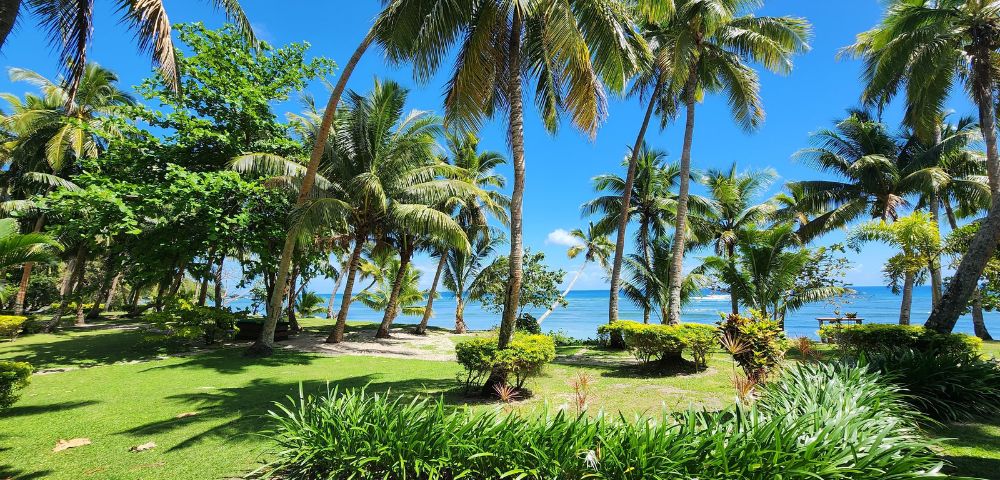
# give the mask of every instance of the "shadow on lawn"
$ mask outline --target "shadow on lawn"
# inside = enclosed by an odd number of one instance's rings
[[[0,478],[6,479],[29,480],[44,478],[54,473],[52,470],[43,470],[31,472],[28,472],[5,465],[0,465]]]
[[[141,371],[143,372],[167,369],[211,369],[223,374],[236,374],[244,372],[249,368],[297,365],[307,365],[319,358],[325,358],[321,355],[286,349],[281,349],[279,343],[279,347],[272,356],[252,359],[242,356],[246,349],[245,347],[231,347],[212,350],[207,350],[185,356],[183,361],[152,366]]]
[[[31,336],[21,338],[12,343],[0,345],[0,353],[5,359],[31,363],[36,370],[66,366],[84,367],[126,361],[151,359],[156,356],[155,350],[142,345],[143,334],[137,331],[119,330],[105,331],[65,331],[54,334],[57,338],[43,343],[30,343]]]
[[[207,439],[216,438],[230,438],[235,436],[256,434],[267,427],[268,421],[264,416],[276,401],[287,404],[289,397],[298,398],[299,382],[279,382],[268,379],[254,379],[241,387],[221,388],[202,392],[170,396],[166,398],[179,404],[177,413],[192,412],[196,414],[179,418],[173,417],[132,428],[120,433],[139,438],[146,438],[161,433],[208,422],[213,423],[236,415],[236,417],[217,425],[211,426],[169,448],[175,450],[187,448]],[[330,382],[308,381],[302,383],[302,390],[305,394],[324,395],[328,388],[337,387],[341,390],[365,387],[372,392],[390,392],[394,395],[411,396],[440,392],[456,384],[451,379],[412,379],[396,381],[379,381],[380,374],[368,374]]]
[[[72,401],[43,405],[14,406],[7,410],[3,415],[3,419],[41,414],[47,414],[59,411],[74,409],[94,405],[102,402],[92,400],[86,401]],[[1,475],[0,478],[8,478]]]

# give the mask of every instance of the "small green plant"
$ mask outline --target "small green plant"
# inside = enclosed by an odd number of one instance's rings
[[[720,337],[722,341],[722,346],[731,354],[734,361],[743,371],[747,378],[757,384],[766,381],[783,359],[788,347],[788,342],[783,331],[777,322],[763,318],[758,315],[744,316],[733,314],[723,315],[723,319],[719,324]]]
[[[237,332],[236,324],[247,317],[244,312],[234,312],[228,309],[194,305],[185,300],[176,300],[161,311],[147,314],[146,319],[155,326],[153,338],[158,339],[165,339],[170,346],[181,348],[189,348],[199,342],[210,345],[232,338]]]
[[[962,334],[943,334],[927,329],[922,326],[887,324],[868,324],[864,325],[825,325],[820,330],[820,337],[837,344],[839,348],[852,355],[869,354],[898,349],[905,350],[953,352],[971,355],[977,355],[981,348],[982,340],[976,337]]]
[[[16,339],[27,319],[27,317],[22,316],[4,315],[0,315],[0,337],[8,338],[12,341]]]
[[[555,358],[555,343],[550,336],[518,333],[505,350],[497,350],[497,338],[487,337],[475,338],[458,343],[455,348],[458,362],[464,369],[463,382],[468,392],[484,383],[494,370],[504,376],[506,384],[512,379],[514,388],[522,389],[527,379],[540,374],[543,368]]]
[[[31,375],[33,370],[30,364],[24,362],[0,361],[0,411],[6,410],[16,402],[20,396],[20,390],[29,384]]]

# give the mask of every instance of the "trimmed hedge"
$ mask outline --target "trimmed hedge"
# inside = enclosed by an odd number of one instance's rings
[[[498,350],[496,337],[478,337],[458,343],[455,348],[458,363],[465,369],[464,382],[467,389],[483,385],[494,370],[501,372],[508,378],[513,375],[513,387],[521,389],[528,378],[540,374],[545,364],[555,359],[555,342],[551,336],[517,333],[506,349]]]
[[[27,320],[27,317],[23,316],[5,315],[0,315],[0,337],[4,337],[8,338],[12,341],[16,338],[21,331],[23,326]]]
[[[619,334],[624,340],[626,346],[640,362],[647,363],[659,362],[663,363],[680,361],[682,353],[686,351],[692,356],[699,367],[704,366],[707,352],[706,344],[713,344],[716,337],[717,329],[710,325],[691,323],[685,323],[677,325],[645,324],[632,321],[619,321],[598,327],[598,336],[602,343],[607,344],[612,336]]]
[[[982,340],[976,337],[962,334],[943,334],[927,329],[922,326],[885,324],[868,324],[864,325],[825,325],[820,330],[820,335],[824,340],[831,341],[850,353],[857,354],[864,353],[868,354],[882,352],[888,350],[904,350],[950,352],[972,355],[978,355],[982,345]]]
[[[20,396],[20,390],[28,385],[33,369],[31,365],[24,362],[4,361],[0,361],[0,411],[6,410],[18,400]]]

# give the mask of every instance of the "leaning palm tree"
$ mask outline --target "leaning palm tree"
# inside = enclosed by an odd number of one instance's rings
[[[856,43],[848,51],[864,59],[863,80],[865,84],[863,99],[872,104],[884,104],[900,92],[905,92],[907,124],[923,131],[934,129],[942,106],[956,83],[962,82],[978,110],[980,127],[986,148],[986,167],[992,198],[989,213],[958,267],[941,300],[934,308],[926,324],[928,328],[942,332],[950,332],[965,309],[1000,238],[1000,154],[997,149],[995,86],[999,80],[996,68],[996,47],[1000,42],[1000,11],[995,3],[979,0],[894,0],[879,25],[859,35]]]
[[[750,171],[739,173],[734,162],[728,171],[710,170],[704,175],[703,180],[715,207],[708,214],[701,217],[711,233],[716,255],[735,261],[736,244],[741,231],[756,226],[773,216],[775,209],[771,203],[754,204],[754,198],[763,192],[777,175],[772,169]],[[736,295],[731,295],[731,313],[739,314],[739,303]]]
[[[500,325],[499,346],[505,349],[513,336],[522,276],[522,211],[525,182],[525,158],[523,132],[524,81],[535,81],[535,99],[546,129],[556,131],[562,111],[567,113],[577,127],[593,136],[606,112],[605,88],[620,92],[647,52],[644,40],[633,27],[630,5],[612,0],[525,1],[489,0],[470,2],[454,2],[450,0],[400,0],[386,20],[379,33],[389,38],[383,44],[407,47],[387,50],[391,59],[412,61],[417,80],[427,81],[451,58],[452,46],[459,44],[454,71],[447,84],[445,96],[446,124],[462,130],[475,131],[485,118],[500,115],[505,116],[514,172],[510,212],[511,222],[509,284]]]
[[[696,106],[706,93],[722,93],[726,96],[736,122],[747,131],[756,129],[764,119],[757,73],[747,64],[756,63],[771,71],[784,74],[792,70],[792,56],[808,49],[809,24],[803,18],[756,16],[751,12],[762,3],[757,0],[677,0],[675,14],[667,21],[651,26],[647,36],[663,44],[672,59],[672,82],[677,85],[686,112],[685,131],[681,159],[680,185],[674,241],[670,300],[668,310],[670,324],[679,323],[683,267],[687,226],[691,162]]]
[[[558,299],[554,301],[547,311],[536,320],[540,324],[562,303],[589,264],[594,263],[600,266],[603,270],[607,270],[607,264],[613,250],[613,245],[608,237],[597,229],[593,222],[589,222],[586,232],[578,228],[569,233],[578,243],[568,249],[567,254],[570,259],[574,259],[582,253],[585,256],[580,268],[574,276]]]
[[[63,0],[17,0],[0,2],[0,51],[5,47],[9,35],[20,20],[31,16],[45,32],[50,42],[59,52],[59,62],[65,70],[66,101],[71,104],[85,75],[88,48],[93,39],[94,15],[93,0],[74,2]],[[168,84],[175,89],[179,87],[179,74],[176,64],[176,52],[171,38],[172,28],[163,0],[116,0],[111,3],[120,14],[122,23],[135,33],[135,41],[141,51],[150,53],[161,74]],[[228,19],[234,22],[241,33],[250,43],[256,43],[252,28],[237,0],[211,0],[211,4],[224,13]]]
[[[938,228],[929,214],[917,211],[890,224],[883,221],[866,223],[857,227],[850,236],[849,243],[856,248],[865,243],[872,242],[880,242],[897,248],[901,251],[888,259],[884,272],[894,293],[902,293],[899,321],[900,325],[909,325],[913,290],[914,286],[919,283],[928,271],[929,267],[942,252],[942,244]]]
[[[889,133],[885,125],[863,110],[851,110],[848,117],[838,122],[834,129],[823,129],[811,135],[813,146],[796,152],[796,157],[815,166],[821,170],[837,174],[842,180],[812,180],[791,183],[791,188],[803,190],[805,199],[801,208],[822,210],[823,214],[818,215],[797,230],[798,237],[807,242],[828,231],[842,227],[865,216],[890,221],[897,219],[901,210],[909,204],[907,197],[914,192],[913,185],[903,180],[915,168],[900,152],[901,147],[897,139]]]

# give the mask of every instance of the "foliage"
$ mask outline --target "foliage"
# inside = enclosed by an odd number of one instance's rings
[[[531,334],[541,334],[541,326],[536,318],[532,315],[528,313],[523,313],[518,316],[516,323],[515,330]]]
[[[538,308],[545,308],[558,301],[563,306],[567,305],[558,287],[565,274],[563,270],[553,270],[544,263],[545,254],[541,252],[533,252],[527,248],[523,258],[523,275],[517,317],[521,316],[525,307]],[[509,265],[508,256],[501,256],[481,271],[470,291],[470,298],[481,301],[484,309],[497,313],[502,313],[508,288]]]
[[[858,227],[852,232],[849,242],[855,250],[860,251],[860,245],[867,242],[882,242],[899,249],[899,252],[888,259],[883,271],[891,289],[898,294],[900,290],[900,282],[907,276],[919,277],[935,260],[940,255],[942,248],[938,226],[926,212],[914,212],[909,215],[901,218],[890,224],[884,221],[867,223]]]
[[[231,339],[237,332],[236,324],[245,318],[246,314],[242,312],[233,312],[229,309],[194,305],[187,301],[178,299],[165,307],[161,312],[150,313],[146,317],[169,342],[180,347],[189,347],[198,342],[211,345],[227,339]]]
[[[732,314],[723,316],[723,320],[719,322],[719,330],[723,348],[731,354],[735,363],[740,366],[747,378],[757,382],[761,382],[769,378],[783,359],[789,345],[787,338],[778,323],[756,314],[749,316]]]
[[[996,359],[987,360],[968,352],[949,350],[914,350],[897,348],[868,355],[860,363],[899,386],[906,395],[905,400],[917,409],[934,419],[947,422],[966,421],[978,418],[993,418],[1000,413],[1000,364]]]
[[[21,331],[22,327],[28,318],[23,316],[4,315],[0,315],[0,337],[5,337],[10,338],[12,342]]]
[[[825,325],[820,330],[820,337],[834,342],[842,349],[854,355],[876,353],[893,350],[913,350],[923,352],[937,352],[958,354],[977,355],[982,345],[982,340],[976,337],[963,334],[942,334],[922,326],[886,324],[866,324],[864,325]]]
[[[30,364],[23,362],[17,362],[0,360],[0,412],[7,409],[17,401],[20,396],[20,390],[28,385],[33,370]]]
[[[915,423],[916,418],[894,388],[881,382],[877,375],[842,365],[814,365],[792,369],[765,390],[757,405],[735,407],[718,412],[688,411],[652,419],[640,418],[631,421],[611,415],[571,415],[565,408],[553,414],[547,408],[526,417],[515,413],[501,414],[497,409],[450,409],[440,400],[393,398],[360,390],[331,390],[317,396],[307,395],[301,390],[298,398],[276,406],[268,415],[270,427],[262,434],[276,441],[277,456],[265,468],[275,476],[301,478],[347,478],[354,474],[382,478],[500,478],[518,475],[527,478],[591,478],[614,479],[670,478],[736,478],[747,479],[796,478],[857,479],[918,478],[936,473],[941,467]]]
[[[479,337],[456,344],[455,348],[458,362],[465,370],[464,383],[467,389],[482,385],[493,372],[498,372],[504,379],[513,376],[513,387],[521,389],[528,378],[539,375],[544,365],[555,359],[555,343],[552,337],[544,335],[517,333],[506,349],[498,350],[496,338]]]
[[[296,310],[300,315],[309,316],[325,311],[326,300],[317,293],[312,291],[302,291],[297,300],[295,306]]]

